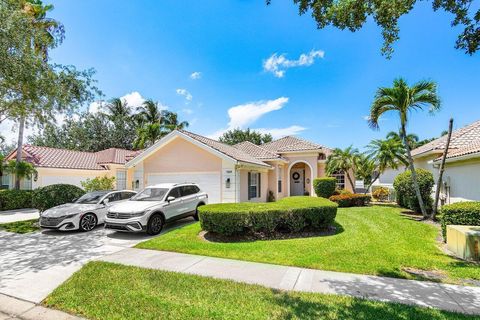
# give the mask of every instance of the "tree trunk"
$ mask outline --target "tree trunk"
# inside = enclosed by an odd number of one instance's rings
[[[436,188],[434,204],[432,211],[431,220],[435,220],[437,213],[438,209],[438,205],[440,193],[441,186],[446,158],[448,151],[450,143],[453,127],[453,118],[451,118],[449,122],[448,134],[445,148],[442,157],[442,159],[439,170],[439,174]]]
[[[24,131],[25,121],[25,117],[21,117],[19,120],[19,127],[17,149],[16,158],[17,170],[18,168],[18,164],[22,161],[23,141]],[[15,189],[18,190],[20,189],[20,179],[18,176],[17,172],[15,172]]]
[[[367,194],[369,190],[372,186],[375,181],[379,178],[380,174],[381,173],[377,173],[377,174],[373,180],[372,178],[372,180],[365,190],[364,194]]]
[[[347,178],[350,183],[351,184],[353,193],[356,193],[355,183],[353,182],[349,172],[346,172]]]
[[[414,187],[418,202],[424,219],[427,219],[428,217],[424,203],[421,194],[417,178],[417,175],[415,170],[412,155],[411,157],[410,147],[407,140],[407,136],[405,126],[405,124],[402,124],[401,127],[402,137],[404,141],[405,147],[407,152],[407,156],[409,164],[409,167],[411,171],[413,184],[414,184]]]

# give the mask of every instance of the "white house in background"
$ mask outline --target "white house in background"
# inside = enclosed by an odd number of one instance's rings
[[[480,120],[457,130],[453,131],[448,154],[447,155],[445,168],[442,185],[442,193],[443,203],[447,204],[462,201],[480,201]],[[445,147],[447,136],[445,135],[412,151],[415,167],[429,170],[433,175],[436,183],[438,176],[442,153]],[[374,185],[392,186],[395,176],[406,169],[403,167],[396,170],[388,169],[379,179]]]

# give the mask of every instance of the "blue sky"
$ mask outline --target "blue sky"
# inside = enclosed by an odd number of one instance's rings
[[[433,117],[424,112],[412,114],[409,130],[424,138],[436,136],[447,127],[449,117],[454,115],[456,128],[480,118],[480,54],[469,56],[453,48],[459,29],[450,27],[451,15],[441,12],[433,13],[428,2],[418,3],[412,13],[400,20],[401,34],[391,61],[380,55],[382,40],[379,28],[371,21],[359,32],[353,33],[332,28],[318,30],[309,14],[300,17],[292,1],[274,0],[272,5],[266,6],[263,0],[197,1],[84,1],[53,1],[55,8],[51,15],[65,24],[66,38],[63,44],[51,53],[54,62],[73,64],[80,68],[93,68],[106,99],[138,92],[142,97],[157,100],[191,123],[190,130],[204,135],[215,135],[232,126],[240,126],[264,129],[283,129],[272,131],[277,135],[295,131],[303,137],[331,147],[345,147],[351,144],[361,148],[374,138],[384,137],[387,132],[399,128],[396,114],[388,114],[382,123],[378,133],[368,128],[365,118],[377,86],[389,86],[395,77],[402,76],[411,82],[429,78],[438,82],[443,109]],[[292,67],[284,70],[283,77],[264,70],[263,63],[275,53],[284,57]],[[190,79],[193,72],[201,72],[200,79]],[[298,60],[301,54],[309,55],[311,59]]]

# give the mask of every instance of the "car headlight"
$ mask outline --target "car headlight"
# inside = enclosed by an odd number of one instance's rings
[[[149,213],[149,210],[145,210],[145,211],[138,212],[136,213],[132,213],[132,215],[130,216],[135,217],[139,217],[144,216],[148,211]]]
[[[76,212],[78,213],[75,213],[67,215],[64,216],[65,219],[72,218],[80,214],[80,212]]]

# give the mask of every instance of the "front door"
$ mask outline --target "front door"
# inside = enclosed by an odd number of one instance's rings
[[[293,196],[299,196],[304,195],[305,186],[304,183],[304,169],[291,169],[290,178],[290,195]]]

